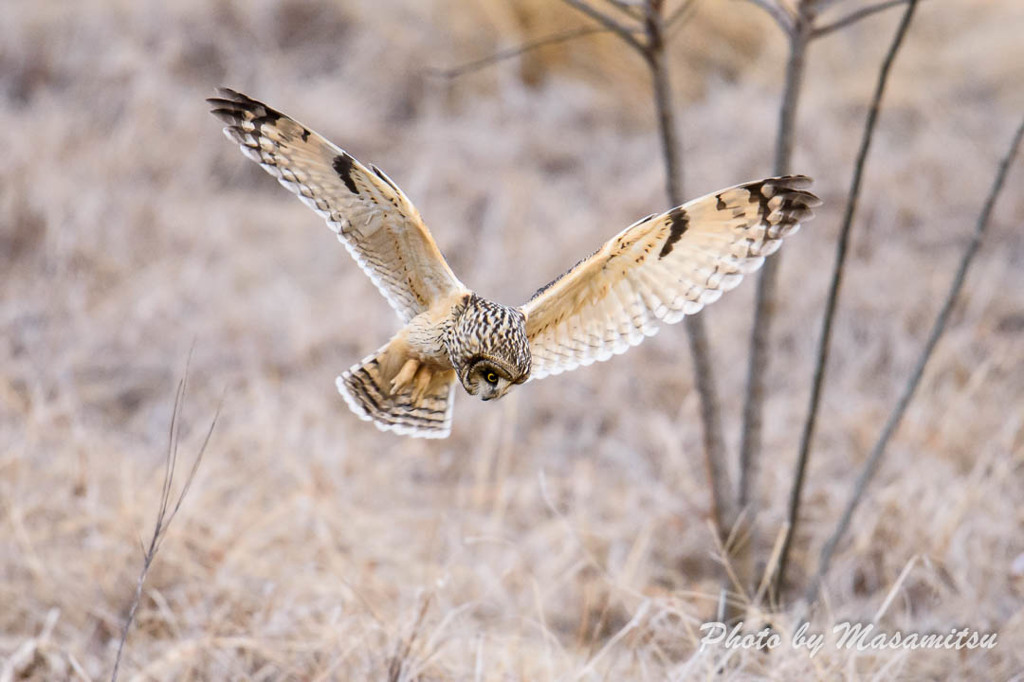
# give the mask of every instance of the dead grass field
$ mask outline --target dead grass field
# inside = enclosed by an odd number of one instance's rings
[[[497,300],[515,304],[635,218],[664,209],[662,168],[645,74],[634,56],[609,37],[588,38],[448,82],[431,72],[584,20],[555,2],[486,0],[218,1],[41,0],[6,4],[0,28],[0,330],[0,670],[7,680],[107,679],[156,508],[175,383],[194,344],[183,456],[194,452],[223,392],[223,413],[202,468],[148,579],[121,680],[381,680],[394,670],[407,680],[639,680],[734,679],[1023,679],[1024,631],[1024,172],[1013,172],[951,325],[830,574],[811,628],[822,632],[841,620],[869,621],[893,593],[878,626],[885,631],[947,632],[956,626],[1000,634],[989,651],[799,651],[698,651],[699,626],[714,614],[719,585],[688,350],[678,325],[610,363],[525,386],[495,405],[458,395],[452,438],[441,442],[402,440],[354,418],[335,391],[334,377],[397,329],[391,311],[322,223],[226,141],[203,101],[218,84],[235,87],[289,113],[390,174],[417,204],[461,279]],[[794,558],[793,584],[802,585],[915,358],[1024,105],[1024,5],[1014,0],[924,1],[896,66],[869,165],[839,317],[830,375]],[[782,523],[834,242],[867,99],[899,9],[812,45],[793,167],[815,177],[824,208],[784,251],[762,477],[762,558]],[[771,21],[750,4],[715,0],[678,32],[672,65],[678,86],[688,197],[769,174],[785,47]],[[706,313],[735,453],[753,289],[747,282]],[[787,634],[804,618],[793,609],[763,616]],[[49,620],[52,628],[26,663],[13,664]]]

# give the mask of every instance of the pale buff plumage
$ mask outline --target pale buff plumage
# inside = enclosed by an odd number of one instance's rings
[[[212,100],[213,113],[228,124],[224,133],[324,219],[406,324],[387,344],[338,377],[337,385],[353,412],[382,429],[419,437],[446,437],[450,431],[455,381],[485,401],[502,397],[512,386],[610,358],[657,332],[661,324],[672,323],[714,301],[754,270],[811,216],[818,199],[805,189],[811,180],[803,176],[787,176],[736,186],[686,203],[659,216],[649,216],[621,232],[517,309],[478,297],[455,277],[412,203],[390,179],[374,166],[366,167],[321,136],[268,106],[225,88]]]

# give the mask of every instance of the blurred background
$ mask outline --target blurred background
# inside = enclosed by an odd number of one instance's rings
[[[156,512],[175,386],[193,349],[181,457],[193,455],[223,396],[223,410],[204,463],[149,577],[123,664],[123,679],[382,679],[398,668],[405,679],[667,679],[715,670],[719,657],[697,651],[700,624],[715,614],[719,575],[689,354],[682,326],[671,327],[623,357],[518,389],[499,403],[483,404],[458,391],[452,437],[439,443],[400,439],[355,418],[335,391],[334,376],[382,344],[399,326],[388,306],[318,218],[224,139],[204,100],[223,84],[262,100],[386,171],[416,204],[459,277],[485,296],[515,305],[635,219],[667,208],[649,79],[641,59],[612,35],[587,36],[452,78],[446,69],[590,21],[555,0],[143,0],[9,2],[0,30],[0,329],[0,662],[7,679],[104,679],[108,674]],[[872,673],[1004,678],[1024,668],[1024,231],[1024,174],[1011,175],[948,331],[829,576],[822,623],[870,619],[895,588],[883,628],[946,632],[954,626],[1001,633],[990,652],[907,651],[736,653],[738,672],[785,679]],[[925,0],[895,66],[866,174],[836,326],[830,373],[793,556],[792,582],[802,586],[922,345],[1024,106],[1024,4],[1011,0]],[[765,559],[782,522],[835,241],[867,103],[901,9],[894,9],[813,43],[800,107],[793,170],[813,176],[825,206],[784,249],[767,405],[758,557]],[[670,67],[680,114],[686,197],[770,175],[787,43],[769,17],[750,2],[705,0],[672,34]],[[705,312],[733,458],[737,448],[754,286],[750,280]],[[836,19],[861,5],[845,0],[822,11]],[[787,611],[773,617],[779,628],[799,621]],[[29,663],[10,663],[34,641]]]

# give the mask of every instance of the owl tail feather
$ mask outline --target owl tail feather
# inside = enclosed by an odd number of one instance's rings
[[[337,378],[336,386],[352,411],[363,420],[372,421],[378,429],[420,438],[444,438],[449,436],[452,416],[453,392],[456,377],[455,372],[422,364],[410,357],[400,344],[389,343],[348,370]]]

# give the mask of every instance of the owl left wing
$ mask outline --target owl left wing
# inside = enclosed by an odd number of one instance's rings
[[[739,284],[743,276],[758,269],[766,257],[778,249],[784,238],[813,216],[811,207],[821,204],[817,197],[804,189],[812,183],[807,176],[793,175],[740,185],[696,199],[658,216],[649,216],[624,230],[562,276],[541,289],[522,307],[532,356],[531,379],[537,379],[607,359],[640,343],[645,337],[654,335],[662,324],[670,324],[696,312]]]
[[[368,168],[325,138],[282,113],[239,92],[221,87],[219,97],[206,100],[213,106],[212,113],[228,125],[223,129],[228,137],[239,144],[243,153],[257,163],[322,217],[403,320],[407,322],[433,304],[457,291],[468,291],[452,272],[415,207],[393,181],[373,165]]]

